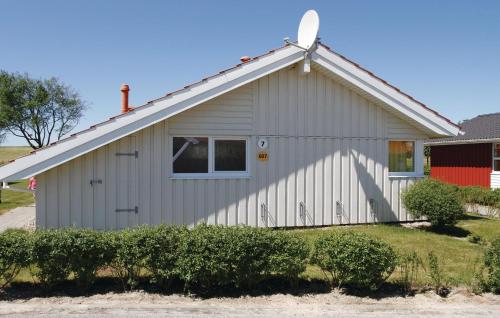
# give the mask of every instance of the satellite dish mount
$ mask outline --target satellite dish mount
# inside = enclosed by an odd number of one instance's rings
[[[303,16],[301,20],[299,25],[298,32],[297,43],[290,41],[288,37],[284,39],[285,43],[292,45],[305,51],[305,58],[303,64],[303,73],[310,73],[310,52],[316,48],[317,44],[318,35],[319,27],[319,18],[318,13],[314,10],[308,10]]]

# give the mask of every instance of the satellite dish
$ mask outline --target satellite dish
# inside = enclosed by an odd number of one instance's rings
[[[319,29],[319,18],[318,13],[314,10],[308,10],[303,16],[300,22],[298,30],[298,44],[299,46],[308,50],[316,41]]]

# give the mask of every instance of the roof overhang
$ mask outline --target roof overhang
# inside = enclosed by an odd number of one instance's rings
[[[445,141],[447,140],[432,141],[428,141],[423,144],[429,146],[448,145],[452,145],[469,144],[490,143],[500,143],[500,137],[496,138],[479,139],[459,140],[453,140]]]
[[[281,48],[208,78],[136,108],[131,111],[94,126],[45,148],[0,167],[0,180],[7,181],[22,179],[38,174],[135,132],[155,124],[221,95],[267,75],[303,60],[306,55],[304,51],[292,45],[288,45]],[[430,137],[456,136],[459,131],[458,127],[438,114],[422,105],[393,87],[377,78],[370,73],[321,45],[310,55],[312,61],[345,81],[350,83],[384,104],[385,106],[427,129]]]
[[[43,172],[114,141],[166,119],[200,104],[276,71],[298,62],[304,59],[304,52],[300,49],[293,46],[285,46],[257,59],[251,61],[209,78],[137,108],[130,112],[123,114],[103,123],[94,126],[89,129],[71,136],[52,145],[29,154],[1,167],[0,168],[0,180],[9,181],[24,179]]]

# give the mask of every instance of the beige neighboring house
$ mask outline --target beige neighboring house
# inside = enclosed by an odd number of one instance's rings
[[[407,221],[411,219],[401,204],[400,191],[423,176],[423,140],[457,135],[460,127],[318,41],[307,53],[291,44],[253,58],[243,58],[242,63],[136,108],[128,107],[128,87],[123,87],[123,113],[40,150],[0,167],[0,180],[17,180],[36,175],[37,181],[36,223],[39,228],[56,228],[72,226],[100,229],[117,229],[142,224],[185,224],[190,226],[200,223],[231,225],[243,224],[262,227],[288,227]]]

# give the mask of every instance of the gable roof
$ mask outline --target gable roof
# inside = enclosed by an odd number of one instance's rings
[[[464,133],[460,135],[448,138],[443,138],[435,140],[431,140],[425,144],[432,145],[438,145],[468,143],[476,143],[500,141],[500,111],[499,113],[495,113],[480,115],[471,119],[466,120],[461,124],[462,130]]]
[[[286,45],[278,49],[272,50],[263,55],[252,58],[249,62],[240,64],[211,76],[135,108],[129,112],[111,118],[107,121],[100,123],[44,148],[37,150],[6,165],[0,167],[0,180],[8,181],[26,178],[38,174],[144,128],[166,119],[269,74],[306,59],[304,51],[292,45]],[[430,134],[436,137],[457,135],[460,128],[450,121],[374,75],[342,56],[330,50],[327,46],[320,44],[311,55],[311,60],[332,73],[362,90],[401,114],[401,115],[425,128]]]

